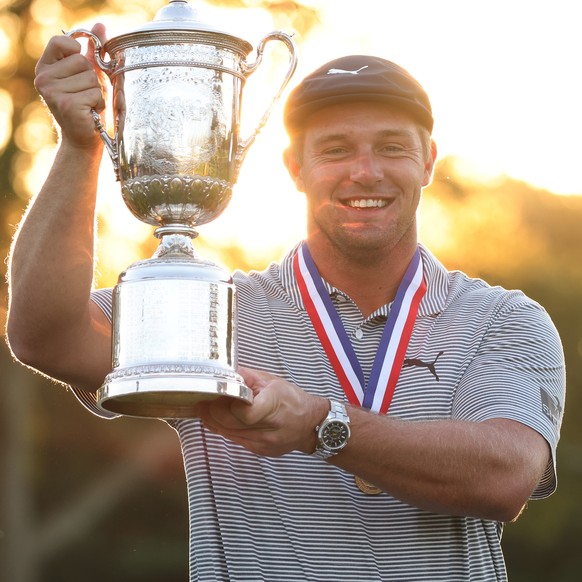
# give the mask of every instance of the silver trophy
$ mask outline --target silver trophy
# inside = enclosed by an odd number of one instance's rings
[[[95,47],[95,60],[111,81],[116,134],[111,138],[94,112],[94,120],[112,160],[125,204],[137,219],[157,227],[154,233],[161,243],[152,258],[135,263],[121,273],[113,294],[112,370],[97,394],[98,405],[104,410],[131,416],[171,418],[192,417],[192,405],[203,399],[228,396],[252,402],[252,393],[237,372],[236,313],[235,287],[229,274],[218,266],[195,255],[192,240],[197,236],[196,227],[216,219],[227,207],[243,159],[289,81],[296,67],[296,48],[290,35],[272,31],[258,43],[254,63],[245,60],[253,48],[248,42],[202,22],[187,1],[171,0],[151,22],[132,32],[115,37],[102,46],[98,38],[87,30],[71,30],[70,37],[91,37]],[[245,140],[240,137],[241,98],[245,81],[260,65],[266,43],[273,40],[284,42],[289,53],[289,65],[280,87],[253,134]]]

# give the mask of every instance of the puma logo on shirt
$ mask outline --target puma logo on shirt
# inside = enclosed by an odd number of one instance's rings
[[[416,367],[427,368],[433,375],[437,381],[440,381],[439,377],[436,371],[436,363],[440,357],[444,354],[444,351],[440,351],[434,360],[429,362],[426,362],[418,358],[409,358],[404,360],[402,367]]]

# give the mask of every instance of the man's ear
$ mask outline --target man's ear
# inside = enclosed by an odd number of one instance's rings
[[[430,185],[433,175],[435,165],[437,157],[437,147],[435,141],[431,139],[431,146],[429,158],[425,161],[425,174],[423,183],[423,187]]]
[[[298,191],[303,191],[303,183],[301,171],[301,165],[297,158],[296,154],[293,147],[289,146],[284,150],[283,155],[283,160],[291,178],[295,184]]]

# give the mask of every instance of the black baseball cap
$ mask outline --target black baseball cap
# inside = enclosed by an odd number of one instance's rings
[[[284,125],[291,135],[301,128],[303,122],[309,114],[333,104],[355,101],[372,101],[386,103],[406,112],[430,132],[433,128],[432,110],[428,96],[417,80],[407,71],[395,63],[375,56],[357,55],[349,55],[330,61],[307,76],[293,90],[287,100],[284,111]]]

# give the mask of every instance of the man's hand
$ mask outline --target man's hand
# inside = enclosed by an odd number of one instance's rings
[[[35,87],[46,103],[60,127],[63,142],[78,148],[91,149],[102,146],[91,112],[91,108],[101,114],[105,108],[105,80],[102,72],[94,61],[93,43],[89,40],[88,55],[81,55],[81,44],[74,39],[66,36],[55,36],[49,42],[36,67]],[[102,24],[96,24],[91,31],[103,42],[106,43],[105,28]]]
[[[198,404],[195,411],[208,429],[241,445],[258,455],[277,457],[296,450],[309,454],[314,451],[316,443],[315,427],[328,414],[329,404],[326,399],[309,394],[293,384],[269,373],[240,367],[239,371],[248,387],[253,391],[254,399],[252,404],[226,397],[211,401],[205,401]]]

